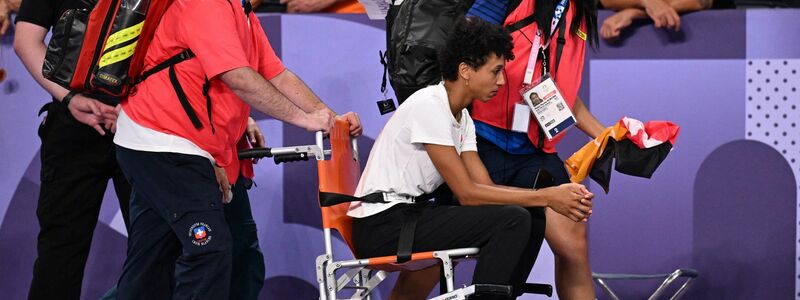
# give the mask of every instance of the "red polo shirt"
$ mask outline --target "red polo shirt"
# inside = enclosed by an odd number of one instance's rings
[[[478,101],[474,101],[472,115],[473,119],[507,130],[511,129],[515,103],[522,103],[520,91],[532,46],[532,41],[539,26],[534,23],[512,33],[515,59],[506,63],[506,86],[500,88],[497,95],[485,103]],[[581,81],[586,43],[584,39],[586,30],[585,22],[581,22],[580,34],[572,34],[576,31],[571,25],[576,5],[574,1],[570,0],[570,7],[567,11],[566,18],[566,42],[563,48],[559,68],[554,71],[558,30],[551,36],[548,56],[551,60],[550,71],[570,108],[573,107]],[[549,141],[545,138],[544,146],[538,145],[538,124],[535,120],[531,120],[528,131],[528,137],[534,145],[548,153],[554,153],[556,144],[563,138],[563,134]],[[525,0],[506,18],[505,27],[533,14],[534,0]],[[533,79],[541,77],[541,59],[537,60]]]
[[[157,73],[138,85],[135,92],[122,102],[125,113],[139,125],[164,133],[185,138],[213,156],[218,165],[225,167],[231,181],[235,181],[239,171],[237,155],[237,143],[243,136],[250,107],[233,93],[217,76],[225,72],[242,67],[250,67],[269,80],[285,69],[273,50],[258,19],[252,13],[246,16],[239,1],[213,0],[176,0],[165,13],[151,43],[145,58],[145,71],[188,48],[197,56],[175,66],[177,77],[192,107],[204,126],[199,130],[194,127],[180,103],[166,70]],[[215,132],[211,130],[206,102],[202,89],[206,77],[210,80],[211,118]]]

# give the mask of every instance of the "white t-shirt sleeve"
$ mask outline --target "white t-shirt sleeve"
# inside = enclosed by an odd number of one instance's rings
[[[452,125],[447,115],[442,114],[440,109],[432,104],[427,107],[419,107],[415,109],[413,115],[408,119],[410,132],[410,142],[413,144],[432,144],[448,146],[455,146],[452,135]],[[433,102],[432,98],[429,102]]]
[[[472,151],[477,152],[477,143],[476,132],[472,118],[469,115],[465,109],[464,115],[466,123],[464,144],[462,150],[462,152],[468,151]]]

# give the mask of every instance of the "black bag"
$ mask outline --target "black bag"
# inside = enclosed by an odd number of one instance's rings
[[[476,0],[405,0],[399,5],[391,5],[386,17],[387,50],[385,56],[381,57],[383,63],[388,70],[390,83],[400,104],[412,94],[418,90],[430,85],[438,83],[441,79],[437,56],[439,49],[444,46],[447,36],[450,32],[457,18],[465,15]],[[531,16],[511,25],[506,28],[512,32],[531,24],[534,20]],[[506,16],[520,5],[523,0],[508,0]],[[384,80],[382,91],[386,88]]]
[[[441,80],[437,56],[437,52],[444,44],[453,24],[458,17],[465,15],[474,0],[405,0],[399,5],[392,5],[387,14],[387,42],[386,65],[388,69],[390,81],[400,104],[414,92],[429,85],[435,84]]]

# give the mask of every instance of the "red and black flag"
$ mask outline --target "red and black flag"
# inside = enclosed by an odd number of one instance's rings
[[[618,172],[634,176],[650,178],[655,171],[671,150],[679,133],[680,127],[670,121],[651,121],[644,124],[639,120],[623,117],[614,126],[607,128],[598,137],[591,141],[565,161],[565,165],[571,176],[570,181],[575,182],[581,182],[588,176],[603,187],[604,191],[608,194],[611,175],[611,167],[613,163]]]

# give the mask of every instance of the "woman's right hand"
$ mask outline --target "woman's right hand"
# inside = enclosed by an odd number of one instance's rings
[[[592,214],[592,201],[594,194],[588,191],[585,186],[575,183],[567,183],[562,185],[539,190],[545,193],[548,200],[548,207],[576,222],[588,221],[588,217]]]

